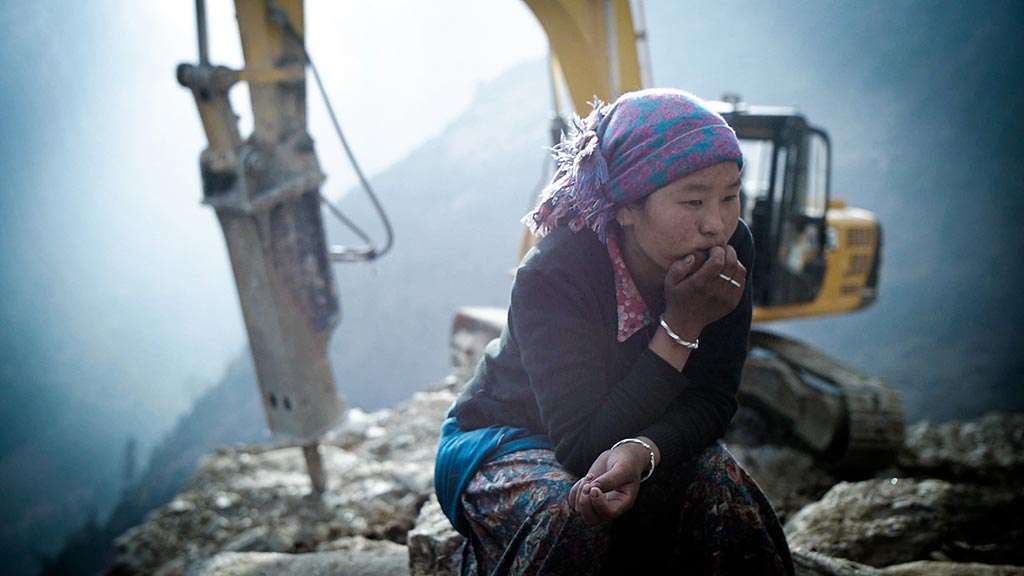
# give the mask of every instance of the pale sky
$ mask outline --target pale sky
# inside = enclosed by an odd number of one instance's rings
[[[385,0],[365,1],[311,0],[306,2],[306,46],[318,67],[345,133],[365,170],[372,173],[391,164],[434,135],[467,108],[478,82],[496,77],[517,63],[546,56],[548,40],[526,4],[518,0],[445,0],[433,3],[414,0]],[[344,183],[354,183],[330,124],[310,73],[307,94],[311,128],[324,169],[335,179],[327,188],[339,192]],[[232,2],[208,0],[211,61],[238,68],[243,64]],[[172,21],[185,60],[196,60],[193,9],[170,8],[166,3],[153,8],[163,21]],[[241,113],[243,133],[251,129],[245,85],[238,86],[232,93],[236,111]],[[189,30],[191,43],[179,31]]]

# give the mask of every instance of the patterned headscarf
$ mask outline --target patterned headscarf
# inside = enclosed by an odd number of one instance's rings
[[[584,119],[574,117],[570,130],[552,150],[557,168],[552,180],[542,192],[539,206],[524,217],[523,222],[539,237],[567,221],[575,233],[587,226],[597,233],[602,242],[606,240],[605,229],[616,208],[643,198],[679,178],[725,161],[734,161],[742,165],[742,153],[735,133],[720,115],[710,110],[702,100],[687,92],[671,89],[649,89],[624,94],[610,106],[595,98],[593,111]]]

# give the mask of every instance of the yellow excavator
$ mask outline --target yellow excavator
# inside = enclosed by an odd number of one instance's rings
[[[196,0],[200,62],[178,66],[178,82],[192,91],[209,144],[200,157],[204,202],[215,210],[224,233],[257,372],[261,396],[272,434],[302,444],[314,490],[323,491],[326,485],[319,456],[319,439],[345,416],[345,401],[336,393],[328,356],[328,341],[340,318],[331,261],[373,260],[391,247],[390,227],[374,194],[370,196],[384,220],[389,239],[379,248],[355,227],[368,244],[354,248],[327,246],[322,219],[323,206],[343,218],[318,191],[324,180],[306,124],[306,72],[309,67],[322,91],[319,76],[305,48],[303,0],[234,0],[246,67],[238,71],[208,62],[204,0]],[[757,255],[753,276],[756,323],[845,313],[868,305],[875,299],[881,250],[880,225],[870,212],[849,207],[829,194],[831,151],[827,132],[811,125],[795,109],[752,106],[733,96],[712,103],[738,132],[744,150],[743,215],[754,233]],[[890,463],[902,445],[904,422],[898,395],[887,381],[859,372],[806,345],[755,327],[740,397],[787,420],[796,439],[835,465],[872,469]],[[625,0],[524,0],[548,35],[555,113],[559,128],[576,111],[587,111],[594,96],[606,102],[649,83],[642,4]],[[454,316],[451,335],[452,371],[459,376],[475,365],[485,344],[501,330],[505,311],[465,307]],[[254,121],[253,133],[243,139],[227,96],[232,85],[248,82]],[[535,241],[525,230],[520,257]],[[369,184],[356,166],[357,175],[369,192]],[[328,113],[342,135],[328,101]]]
[[[793,107],[749,105],[732,93],[710,103],[737,132],[744,154],[742,213],[754,236],[756,255],[752,276],[754,305],[751,350],[740,392],[742,401],[767,410],[787,421],[796,440],[836,468],[861,471],[891,464],[903,444],[904,418],[900,397],[889,381],[858,371],[813,347],[762,328],[773,321],[844,314],[869,306],[876,300],[881,256],[881,226],[874,215],[830,196],[831,146],[827,131],[813,125]],[[650,86],[646,28],[642,3],[628,0],[524,0],[546,33],[551,49],[550,63],[555,118],[562,123],[575,111],[585,116],[595,96],[608,103],[625,92]],[[452,329],[453,364],[466,377],[477,362],[483,345],[499,331],[504,321],[504,311],[467,307],[457,312]],[[520,259],[536,239],[525,230],[520,250]],[[567,101],[574,110],[561,110]]]

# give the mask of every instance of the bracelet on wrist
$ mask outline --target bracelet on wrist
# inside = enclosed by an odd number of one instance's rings
[[[681,346],[694,350],[698,349],[699,343],[699,339],[695,339],[692,343],[683,339],[672,330],[662,316],[660,320],[660,325],[671,339]]]
[[[649,452],[649,468],[641,478],[640,483],[644,482],[653,474],[655,466],[655,454],[651,445],[638,438],[625,438],[615,443],[611,448],[612,450],[626,443],[634,443],[639,444],[646,448]]]

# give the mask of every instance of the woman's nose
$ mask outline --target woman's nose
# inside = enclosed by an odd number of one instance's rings
[[[708,208],[702,216],[699,225],[700,233],[707,235],[719,235],[723,233],[725,229],[725,224],[720,211],[713,208]]]

